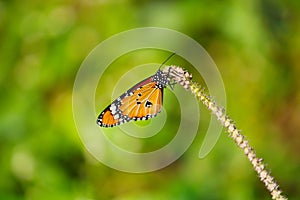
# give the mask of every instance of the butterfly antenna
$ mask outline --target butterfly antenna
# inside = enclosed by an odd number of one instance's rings
[[[160,65],[159,69],[173,56],[177,53],[173,53]]]

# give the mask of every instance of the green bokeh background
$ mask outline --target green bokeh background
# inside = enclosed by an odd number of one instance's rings
[[[198,153],[210,115],[202,105],[200,128],[197,138],[185,154],[173,164],[161,170],[144,174],[128,174],[111,169],[98,162],[83,147],[74,124],[72,112],[72,89],[77,70],[84,59],[95,46],[112,35],[132,28],[150,26],[170,28],[184,33],[198,41],[209,53],[217,65],[223,78],[227,96],[227,111],[234,119],[255,148],[259,156],[263,157],[284,191],[292,199],[300,198],[300,92],[300,68],[299,64],[300,52],[300,0],[274,1],[269,0],[253,1],[159,1],[138,0],[132,1],[86,0],[44,1],[31,0],[25,1],[0,1],[0,155],[0,199],[73,199],[80,200],[103,199],[131,200],[136,199],[270,199],[270,195],[256,176],[245,156],[224,133],[211,153],[201,161],[198,157]],[[123,67],[109,67],[108,77],[104,84],[105,91],[97,90],[98,101],[109,103],[111,94],[105,94],[112,87],[110,83],[137,64],[162,61],[169,54],[165,52],[143,51],[119,60]],[[166,131],[162,131],[159,139],[144,143],[144,149],[151,149],[153,145],[161,145],[173,137]],[[167,100],[170,93],[165,92],[165,102],[174,114],[174,120],[178,118],[176,108],[172,109],[172,102]],[[103,107],[95,105],[98,113]],[[171,63],[180,65],[174,58]],[[172,120],[173,113],[167,117]]]

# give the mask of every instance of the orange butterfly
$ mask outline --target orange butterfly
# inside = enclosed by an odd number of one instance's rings
[[[159,69],[153,76],[149,77],[135,85],[115,100],[106,108],[100,114],[97,119],[97,124],[102,127],[111,127],[119,125],[128,122],[132,120],[146,120],[154,117],[161,112],[163,100],[163,92],[164,88],[168,85],[170,85],[172,89],[172,84],[170,84],[170,79],[167,74],[164,73]],[[176,53],[173,53],[161,66],[169,59]]]

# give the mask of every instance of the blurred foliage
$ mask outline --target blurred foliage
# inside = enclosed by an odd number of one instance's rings
[[[2,0],[0,4],[0,143],[0,199],[118,199],[122,200],[149,199],[271,199],[263,185],[259,181],[243,153],[223,134],[212,152],[204,159],[200,160],[197,155],[210,114],[201,107],[201,120],[199,134],[193,144],[179,160],[164,169],[155,172],[143,174],[128,174],[111,169],[96,161],[84,148],[80,141],[73,121],[72,110],[72,90],[74,79],[82,61],[97,44],[112,35],[136,27],[154,26],[170,28],[186,34],[198,41],[210,54],[216,63],[224,80],[228,101],[227,109],[261,156],[265,158],[282,188],[292,200],[300,197],[300,176],[300,92],[299,66],[300,50],[300,1],[295,0],[283,1],[262,0],[258,1],[161,1],[138,0],[132,1],[118,0],[114,1],[102,0],[56,0],[47,2],[32,0],[24,2],[13,0]],[[132,60],[123,61],[124,67],[109,67],[109,74],[120,76],[137,63],[148,63],[147,59],[137,55],[136,61]],[[168,141],[171,136],[166,133],[166,138],[153,141],[158,145],[162,145],[160,141]],[[104,108],[96,106],[98,111]],[[147,143],[150,149],[152,141]],[[107,80],[105,87],[110,87]],[[164,98],[168,100],[168,92]],[[110,100],[106,99],[104,105]]]

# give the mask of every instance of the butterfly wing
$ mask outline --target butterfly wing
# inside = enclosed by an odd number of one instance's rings
[[[163,88],[161,88],[161,89],[157,87],[156,83],[152,82],[142,86],[134,91],[131,96],[125,97],[122,101],[122,105],[118,108],[122,111],[122,115],[125,115],[134,120],[145,120],[149,118],[151,118],[155,116],[161,111],[162,105]]]
[[[163,96],[163,87],[153,80],[153,77],[149,77],[134,86],[114,101],[98,116],[97,123],[99,126],[106,127],[111,127],[119,125],[128,122],[132,120],[146,120],[150,118],[154,117],[160,112],[162,108]]]

